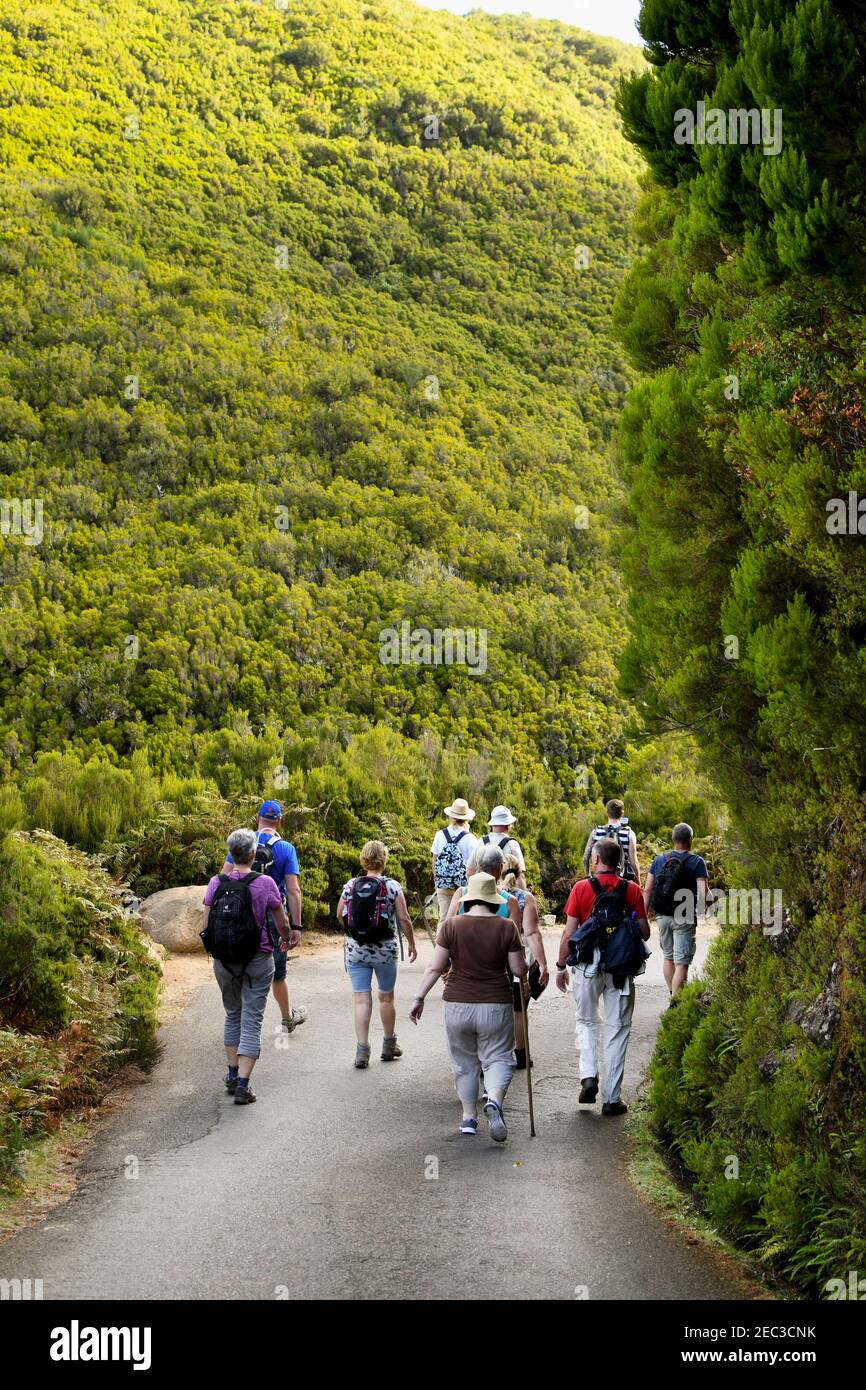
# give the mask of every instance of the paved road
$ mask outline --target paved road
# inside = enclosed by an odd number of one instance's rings
[[[290,972],[295,999],[308,1005],[309,1021],[282,1048],[275,1043],[276,1006],[269,1004],[265,1048],[254,1077],[259,1103],[236,1108],[222,1092],[221,1003],[207,968],[182,1014],[164,1029],[164,1055],[150,1082],[137,1087],[89,1152],[77,1194],[41,1224],[0,1245],[0,1277],[42,1278],[45,1299],[293,1298],[572,1299],[583,1285],[590,1299],[727,1299],[740,1293],[703,1249],[687,1244],[641,1203],[626,1181],[623,1123],[576,1105],[578,1075],[571,1000],[551,990],[533,1007],[537,1138],[529,1140],[524,1079],[517,1075],[506,1106],[511,1138],[499,1147],[480,1131],[475,1139],[457,1134],[458,1112],[445,1053],[438,985],[417,1031],[404,1017],[430,947],[424,942],[419,963],[402,969],[398,993],[403,1059],[390,1065],[374,1060],[367,1072],[355,1072],[350,997],[338,948],[299,959]],[[657,951],[639,989],[624,1095],[632,1095],[651,1046],[656,1017],[666,1001]]]

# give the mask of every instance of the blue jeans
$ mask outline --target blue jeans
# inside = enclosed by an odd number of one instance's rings
[[[217,960],[213,961],[214,974],[221,990],[225,1012],[224,1042],[226,1046],[237,1048],[239,1056],[258,1058],[261,1050],[261,1037],[264,1015],[274,974],[274,964],[272,952],[258,952],[252,959],[242,976],[239,967],[228,968]]]

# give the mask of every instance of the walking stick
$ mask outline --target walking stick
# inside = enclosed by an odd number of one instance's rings
[[[529,1041],[528,1014],[523,989],[523,979],[518,982],[518,987],[520,1002],[520,1012],[523,1022],[523,1034],[525,1049],[526,1071],[530,1125],[530,1137],[537,1137],[535,1128],[531,1070],[531,1058]]]
[[[435,949],[436,941],[436,935],[430,926],[428,921],[424,903],[418,890],[414,890],[416,898],[418,899],[421,911],[421,919],[431,944]]]

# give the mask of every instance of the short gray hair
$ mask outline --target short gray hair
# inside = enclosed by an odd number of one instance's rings
[[[230,833],[227,839],[227,849],[234,863],[246,865],[252,862],[256,851],[257,839],[255,832],[247,828],[241,828]]]
[[[672,837],[673,843],[690,844],[694,837],[692,827],[686,823],[679,823],[673,828]]]
[[[481,843],[476,847],[470,860],[473,872],[483,872],[491,874],[497,880],[501,875],[504,863],[504,855],[498,845]]]

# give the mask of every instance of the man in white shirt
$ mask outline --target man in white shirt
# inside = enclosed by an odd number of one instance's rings
[[[497,845],[504,854],[512,855],[518,862],[518,870],[515,882],[516,887],[526,890],[525,862],[521,846],[511,834],[511,828],[517,819],[506,806],[499,805],[494,807],[489,820],[489,833],[482,837],[482,843]]]

